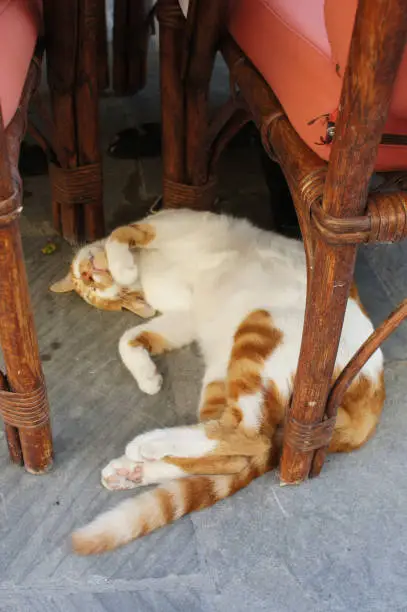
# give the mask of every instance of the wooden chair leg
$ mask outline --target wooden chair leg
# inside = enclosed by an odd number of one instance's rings
[[[101,156],[98,140],[98,30],[100,26],[100,0],[67,0],[61,4],[51,0],[44,0],[44,16],[47,54],[48,76],[53,114],[55,150],[56,156],[50,172],[54,225],[67,241],[74,243],[81,239],[94,240],[103,236],[104,229]]]
[[[359,216],[364,212],[368,188],[387,115],[391,94],[407,37],[407,17],[404,0],[393,0],[386,5],[386,15],[382,14],[384,5],[376,0],[359,0],[347,69],[345,74],[335,138],[329,163],[322,206],[322,213],[335,218]],[[310,291],[308,296],[301,351],[291,409],[286,425],[280,474],[282,483],[292,484],[303,481],[310,472],[315,450],[326,447],[325,438],[331,424],[323,419],[355,261],[356,248],[354,244],[339,246],[328,242],[322,232],[317,238]],[[323,465],[319,460],[312,475],[316,475]]]
[[[209,122],[209,109],[208,105],[210,82],[212,76],[216,54],[218,50],[225,17],[225,3],[221,0],[212,0],[212,2],[197,2],[192,20],[193,33],[190,37],[188,53],[185,59],[186,117],[186,174],[188,183],[197,186],[204,185],[210,178],[208,174],[209,166],[208,151],[205,145],[207,141]],[[192,4],[190,10],[194,9]]]
[[[181,76],[181,70],[183,58],[185,20],[177,0],[157,0],[157,13],[160,29],[160,80],[161,98],[162,134],[163,179],[179,183],[183,183],[185,176],[185,165],[184,161],[185,149],[185,123],[184,90]],[[164,205],[167,205],[166,194],[164,189]]]
[[[280,469],[280,477],[283,484],[297,484],[308,476],[316,447],[310,444],[307,451],[307,437],[315,436],[313,426],[318,427],[324,413],[326,402],[330,388],[340,338],[350,285],[352,281],[356,250],[355,246],[347,247],[332,247],[319,238],[315,249],[311,285],[307,297],[307,304],[303,332],[301,352],[297,370],[293,398],[285,433],[283,454]],[[303,438],[306,439],[303,449],[301,446]],[[325,433],[322,429],[321,440]]]
[[[97,6],[97,47],[98,69],[98,83],[99,93],[109,88],[109,69],[108,46],[107,34],[106,11],[106,4],[105,0],[99,0]]]
[[[113,88],[116,95],[133,95],[145,87],[147,75],[147,66],[148,46],[151,22],[148,18],[153,3],[149,0],[115,0],[114,5],[113,52]]]
[[[9,455],[12,462],[19,465],[23,465],[23,458],[18,428],[14,426],[4,422],[4,427],[6,439],[8,445]],[[9,389],[6,378],[0,371],[0,391],[7,392],[9,391]]]
[[[177,0],[157,0],[157,14],[160,24],[160,63],[162,118],[163,184],[163,205],[169,207],[188,207],[194,209],[210,209],[215,199],[215,182],[209,174],[211,160],[208,142],[208,104],[209,84],[221,29],[221,16],[225,7],[224,3],[218,0],[210,2],[201,2],[196,0],[190,1],[187,21],[184,17]]]
[[[23,461],[26,469],[33,473],[42,473],[52,465],[52,444],[49,417],[49,410],[30,301],[22,249],[18,218],[21,210],[21,186],[18,179],[18,155],[21,139],[24,133],[25,115],[34,77],[30,68],[21,104],[11,124],[4,130],[0,113],[0,317],[0,340],[8,379],[0,374],[0,413],[5,421],[6,436],[12,461],[19,463]]]
[[[19,223],[17,217],[7,224],[0,219],[0,339],[7,375],[7,383],[10,391],[3,391],[1,397],[8,423],[7,436],[11,458],[16,462],[23,460],[26,470],[32,473],[41,473],[47,471],[52,464],[52,444],[49,411],[29,295],[19,228]]]
[[[300,234],[299,226],[296,211],[288,185],[280,165],[269,157],[264,149],[265,148],[261,148],[261,160],[263,172],[270,196],[270,205],[272,210],[273,220],[275,230],[287,236],[296,237]]]

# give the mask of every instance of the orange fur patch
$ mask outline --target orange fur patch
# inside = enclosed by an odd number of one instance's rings
[[[154,240],[156,233],[154,227],[148,224],[134,224],[117,228],[110,234],[110,239],[122,243],[129,244],[130,248],[135,247],[145,246]]]
[[[338,410],[337,419],[333,436],[329,448],[329,452],[349,452],[360,447],[370,439],[374,432],[382,411],[385,399],[385,392],[384,377],[382,372],[377,384],[362,374],[352,384],[345,394],[341,405]]]
[[[283,423],[287,407],[289,403],[289,399],[284,399],[280,393],[274,381],[269,381],[264,392],[263,417],[263,424],[262,422],[261,432],[268,436],[272,436],[274,433],[277,426]]]
[[[230,484],[229,495],[232,495],[241,489],[245,487],[255,478],[261,475],[260,471],[257,470],[253,464],[249,464],[249,466],[240,474],[235,477]]]
[[[218,419],[224,411],[226,404],[226,386],[224,381],[219,380],[211,382],[206,386],[200,410],[200,420],[204,421]]]
[[[219,421],[211,421],[205,424],[205,430],[206,436],[210,439],[219,441],[217,447],[211,454],[218,456],[234,456],[238,455],[248,457],[260,456],[268,453],[270,446],[270,439],[265,436],[258,433],[244,430],[237,428],[234,423],[230,427],[227,420],[222,419]]]
[[[180,480],[180,487],[181,485],[184,501],[184,505],[185,513],[189,513],[196,510],[199,510],[212,505],[219,499],[215,492],[211,478],[204,476],[196,476],[198,477],[189,478],[184,480]]]
[[[261,375],[264,362],[271,353],[281,344],[283,336],[281,331],[273,327],[271,315],[267,311],[257,310],[248,315],[240,325],[235,335],[228,370],[228,398],[236,400],[241,395],[253,394],[261,389]]]
[[[235,333],[233,346],[228,368],[227,391],[228,399],[227,407],[222,418],[223,425],[230,428],[237,427],[243,419],[243,415],[239,405],[239,398],[243,395],[253,395],[261,391],[268,391],[263,389],[262,374],[265,361],[281,343],[283,338],[282,332],[273,326],[271,316],[266,310],[257,310],[249,314],[242,322]],[[266,431],[271,435],[272,431],[269,426]],[[276,410],[280,413],[281,406],[277,405]],[[269,425],[272,423],[269,418]],[[271,401],[269,397],[268,404]]]
[[[167,524],[173,521],[175,514],[174,501],[173,497],[170,492],[163,488],[157,488],[155,492],[156,500],[157,505],[159,505],[162,511],[164,524]]]
[[[126,309],[134,313],[143,318],[149,318],[153,317],[156,313],[155,309],[148,304],[145,299],[144,293],[141,291],[130,291],[126,288],[122,288],[120,292],[120,302],[123,309]]]
[[[138,528],[138,536],[136,537],[142,537],[150,533],[151,530],[148,523],[147,519],[141,517],[139,521]]]
[[[353,282],[350,289],[349,298],[353,299],[358,305],[363,314],[368,317],[368,314],[366,310],[361,301],[357,287],[356,283],[354,282]]]
[[[92,278],[92,266],[90,260],[86,259],[88,260],[83,260],[79,262],[79,270],[81,278],[85,283],[85,284],[89,284],[91,282]]]
[[[168,341],[164,337],[159,334],[153,332],[145,331],[140,334],[133,339],[129,341],[129,345],[133,347],[141,346],[147,350],[150,354],[155,355],[159,355],[170,349],[171,347]]]
[[[82,278],[79,279],[72,275],[72,282],[75,290],[86,302],[99,309],[111,311],[119,311],[122,309],[121,304],[120,298],[110,299],[103,298],[95,294],[95,287],[93,283],[85,283]]]
[[[84,536],[80,533],[72,533],[72,547],[74,552],[79,555],[89,555],[98,554],[112,550],[117,546],[117,542],[115,536],[110,534],[104,533],[103,536],[97,535],[91,538],[88,536]]]
[[[104,250],[102,252],[102,250],[97,252],[96,253],[93,258],[93,260],[94,266],[103,271],[108,271],[108,263],[106,254]]]
[[[121,291],[120,296],[123,301],[130,300],[137,300],[144,301],[144,293],[141,291],[130,291],[126,288],[122,288]]]
[[[238,473],[247,466],[247,458],[238,456],[228,457],[230,456],[223,456],[209,455],[198,458],[166,457],[163,460],[168,463],[175,465],[190,474],[205,475],[228,474]]]

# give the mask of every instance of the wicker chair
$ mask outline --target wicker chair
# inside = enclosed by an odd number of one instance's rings
[[[98,83],[105,84],[106,71],[103,67],[103,53],[98,55],[101,45],[104,17],[103,4],[98,1],[82,0],[78,3],[35,0],[0,0],[0,299],[0,339],[6,374],[0,373],[0,413],[5,425],[5,433],[11,459],[33,473],[43,473],[51,467],[53,455],[48,403],[30,301],[19,227],[19,216],[22,209],[22,186],[18,171],[20,146],[27,128],[43,147],[50,159],[50,176],[54,225],[68,241],[75,242],[79,237],[93,239],[104,235],[101,164],[98,143]],[[43,105],[37,107],[44,120],[40,130],[27,119],[28,106],[40,82],[42,53],[45,42],[47,49],[48,69],[53,115],[53,120]]]
[[[308,293],[302,344],[292,403],[286,423],[280,473],[282,483],[297,483],[320,472],[335,421],[336,411],[346,389],[367,359],[407,314],[407,301],[402,304],[379,328],[354,357],[332,388],[331,381],[358,245],[367,242],[393,242],[407,237],[407,194],[402,190],[407,166],[407,105],[405,101],[407,74],[407,13],[404,0],[349,0],[339,3],[334,0],[211,0],[157,0],[160,25],[164,176],[163,181],[164,205],[210,208],[214,203],[216,162],[227,141],[248,121],[256,122],[266,152],[279,162],[289,185],[303,236],[307,260]],[[208,115],[208,91],[216,51],[221,51],[230,71],[231,97],[210,122]],[[382,176],[397,187],[392,193],[378,192],[367,194],[373,169],[387,173]]]
[[[20,144],[27,129],[47,153],[52,196],[53,223],[56,230],[71,244],[83,239],[91,241],[104,236],[102,168],[98,128],[98,95],[109,86],[105,4],[104,0],[0,0],[0,341],[7,375],[0,372],[0,416],[3,420],[11,459],[33,473],[43,473],[52,465],[52,445],[48,404],[30,303],[19,229],[19,217],[22,207],[22,191],[18,168]],[[145,85],[150,8],[150,0],[117,0],[115,4],[113,49],[114,53],[113,88],[120,95],[132,95]],[[38,98],[34,120],[27,124],[27,109],[40,81],[42,51],[46,47],[48,81],[51,97],[52,114]]]

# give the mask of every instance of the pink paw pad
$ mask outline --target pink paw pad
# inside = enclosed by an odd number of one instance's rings
[[[142,484],[143,476],[143,467],[141,463],[128,466],[113,465],[109,464],[102,472],[102,483],[104,487],[110,490],[126,490],[134,488]]]

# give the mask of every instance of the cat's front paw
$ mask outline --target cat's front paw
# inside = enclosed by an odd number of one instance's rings
[[[138,376],[138,383],[140,390],[149,395],[154,395],[158,393],[161,389],[163,382],[163,377],[159,374],[157,370],[155,372],[151,372],[147,375],[142,377]]]
[[[132,286],[139,278],[138,268],[135,262],[134,256],[127,244],[119,242],[111,237],[107,242],[105,247],[109,270],[116,283],[125,286]]]
[[[136,380],[141,391],[150,395],[153,395],[159,392],[162,386],[163,380],[156,367],[145,348],[142,346],[134,346],[134,341],[132,340],[133,330],[131,330],[122,335],[119,344],[119,352],[123,362]]]

